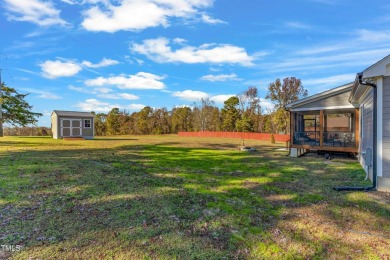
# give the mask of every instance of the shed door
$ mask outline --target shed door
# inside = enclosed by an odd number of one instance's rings
[[[82,129],[81,131],[82,124],[82,120],[80,119],[61,119],[61,136],[64,137],[80,137],[82,134]]]
[[[72,136],[81,136],[81,120],[72,120]]]

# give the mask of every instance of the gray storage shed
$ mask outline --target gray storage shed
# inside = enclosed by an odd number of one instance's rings
[[[94,115],[88,112],[66,111],[54,110],[51,115],[51,125],[53,136],[56,139],[70,137],[81,137],[85,139],[94,139]]]

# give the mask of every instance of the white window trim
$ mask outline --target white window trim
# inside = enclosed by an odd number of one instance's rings
[[[91,128],[92,126],[92,119],[84,119],[83,122],[84,123],[83,126],[85,128]],[[86,121],[88,120],[89,121],[89,125],[91,126],[87,127],[86,125]]]

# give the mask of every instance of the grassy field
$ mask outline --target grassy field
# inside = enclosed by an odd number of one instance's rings
[[[68,141],[37,137],[5,137],[0,139],[0,245],[14,246],[15,253],[0,247],[0,258],[25,259],[325,259],[390,259],[390,194],[375,192],[334,192],[331,187],[341,185],[368,185],[363,180],[365,175],[358,163],[352,158],[339,158],[329,161],[316,155],[290,159],[282,149],[284,144],[245,140],[245,144],[255,147],[258,151],[250,153],[239,151],[240,139],[207,139],[185,138],[170,136],[126,136],[97,138],[92,141]]]

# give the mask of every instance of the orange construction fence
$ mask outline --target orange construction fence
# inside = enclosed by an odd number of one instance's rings
[[[227,138],[252,139],[257,140],[264,140],[269,141],[271,138],[271,134],[267,133],[259,133],[237,132],[212,132],[206,131],[204,132],[179,132],[178,134],[179,136],[188,137],[206,137]],[[290,135],[286,134],[274,134],[275,140],[277,142],[286,142],[290,139]]]

